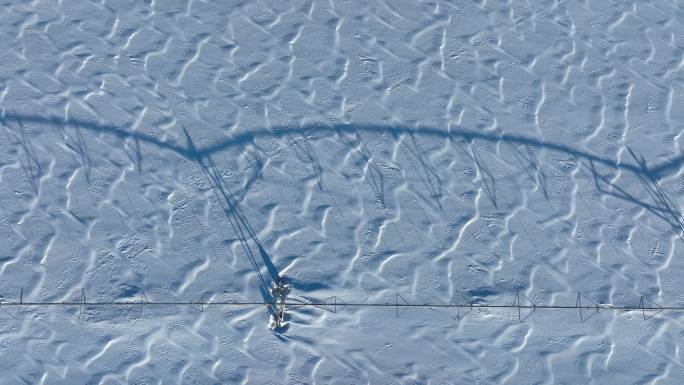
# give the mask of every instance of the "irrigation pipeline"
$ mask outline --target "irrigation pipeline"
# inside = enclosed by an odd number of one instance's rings
[[[353,307],[358,308],[395,308],[397,319],[402,311],[407,308],[436,308],[455,309],[459,312],[457,316],[459,320],[467,315],[469,310],[482,309],[512,309],[518,311],[518,320],[522,321],[522,311],[549,310],[573,310],[578,311],[582,323],[601,310],[624,311],[638,311],[642,313],[644,320],[651,318],[664,311],[684,311],[684,306],[660,306],[641,296],[638,306],[617,306],[609,304],[598,304],[585,295],[578,293],[575,305],[537,305],[526,296],[518,291],[511,304],[464,303],[410,303],[399,294],[395,294],[394,302],[343,302],[337,296],[329,297],[323,300],[315,300],[292,298],[277,298],[273,302],[259,301],[174,301],[159,302],[149,301],[142,292],[139,301],[113,301],[109,302],[95,301],[87,301],[83,292],[80,301],[62,302],[45,302],[23,301],[23,291],[20,301],[10,302],[0,301],[0,309],[9,314],[7,307],[18,308],[17,316],[23,307],[78,307],[81,315],[89,307],[139,307],[141,316],[144,307],[190,306],[204,312],[205,307],[219,306],[224,307],[241,307],[264,306],[280,315],[283,322],[284,312],[306,307],[315,307],[333,313],[337,313],[338,309]],[[530,304],[520,303],[523,298]],[[461,315],[460,310],[468,310]]]
[[[592,310],[641,311],[684,311],[684,307],[650,306],[618,306],[602,304],[597,306],[589,305],[576,306],[570,305],[517,305],[495,304],[455,304],[433,303],[384,303],[314,302],[284,302],[287,307],[316,307],[320,308],[367,307],[416,308],[450,308],[473,309],[529,309],[533,310],[552,309]],[[11,306],[19,307],[86,306],[104,307],[109,306],[115,307],[136,306],[229,306],[241,307],[258,306],[275,306],[276,302],[155,302],[144,302],[122,301],[120,302],[1,302],[0,307]]]

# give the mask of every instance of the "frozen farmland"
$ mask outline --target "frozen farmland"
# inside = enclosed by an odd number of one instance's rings
[[[684,3],[678,1],[539,0],[353,0],[289,1],[167,0],[0,0],[0,384],[486,384],[684,384],[684,81]]]

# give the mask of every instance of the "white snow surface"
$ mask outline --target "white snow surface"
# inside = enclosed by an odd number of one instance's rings
[[[285,278],[292,298],[321,299],[334,296],[341,302],[395,303],[397,293],[409,303],[456,303],[511,304],[518,289],[537,304],[574,305],[578,292],[607,308],[582,323],[576,310],[536,310],[519,322],[516,310],[478,308],[466,313],[433,308],[401,309],[348,307],[333,313],[309,307],[289,311],[284,330],[270,330],[267,307],[205,307],[203,312],[183,306],[101,307],[0,307],[0,384],[681,384],[684,373],[682,314],[668,311],[644,320],[641,312],[608,310],[609,306],[637,306],[641,297],[660,305],[684,306],[683,220],[684,12],[681,1],[374,1],[172,1],[0,0],[0,294],[3,302],[32,302],[78,302],[84,289],[88,301],[138,301],[142,292],[149,301],[261,301],[277,275]]]

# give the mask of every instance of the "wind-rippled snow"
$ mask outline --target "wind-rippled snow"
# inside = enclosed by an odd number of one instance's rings
[[[294,298],[336,298],[348,302],[394,303],[396,292],[411,303],[467,302],[510,304],[518,289],[538,304],[574,305],[578,291],[600,304],[638,306],[641,296],[660,305],[683,306],[682,129],[684,122],[684,10],[679,2],[613,1],[270,1],[4,1],[0,1],[0,291],[3,302],[23,301],[78,302],[83,288],[89,301],[138,301],[142,291],[150,301],[260,301],[275,275],[285,276]],[[287,331],[272,332],[265,307],[228,308],[152,307],[88,307],[79,319],[79,307],[24,307],[16,321],[16,308],[0,308],[0,384],[286,384],[680,384],[683,377],[681,313],[669,312],[643,320],[641,312],[602,311],[581,324],[576,310],[537,310],[519,322],[513,310],[475,309],[460,317],[445,309],[406,309],[397,317],[393,308],[346,308],[334,313],[308,307],[290,311]]]

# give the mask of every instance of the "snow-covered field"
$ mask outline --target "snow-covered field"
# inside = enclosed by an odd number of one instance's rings
[[[411,303],[475,302],[482,304],[511,304],[518,290],[538,304],[574,305],[578,291],[599,304],[637,306],[641,297],[659,305],[684,306],[683,173],[684,83],[684,9],[680,1],[265,1],[172,1],[0,0],[0,296],[3,302],[24,302],[79,302],[84,291],[89,302],[138,301],[142,292],[149,301],[260,301],[276,276],[286,277],[292,298],[321,299],[334,296],[341,302],[394,303],[398,294]],[[575,310],[537,310],[521,321],[511,309],[475,309],[457,319],[454,311],[430,308],[403,309],[398,318],[394,308],[344,308],[332,313],[311,306],[289,312],[286,329],[269,330],[267,307],[210,307],[201,312],[188,306],[128,307],[22,307],[0,306],[0,384],[681,384],[684,373],[682,313],[665,312],[643,321],[641,312],[602,311],[581,323]]]

